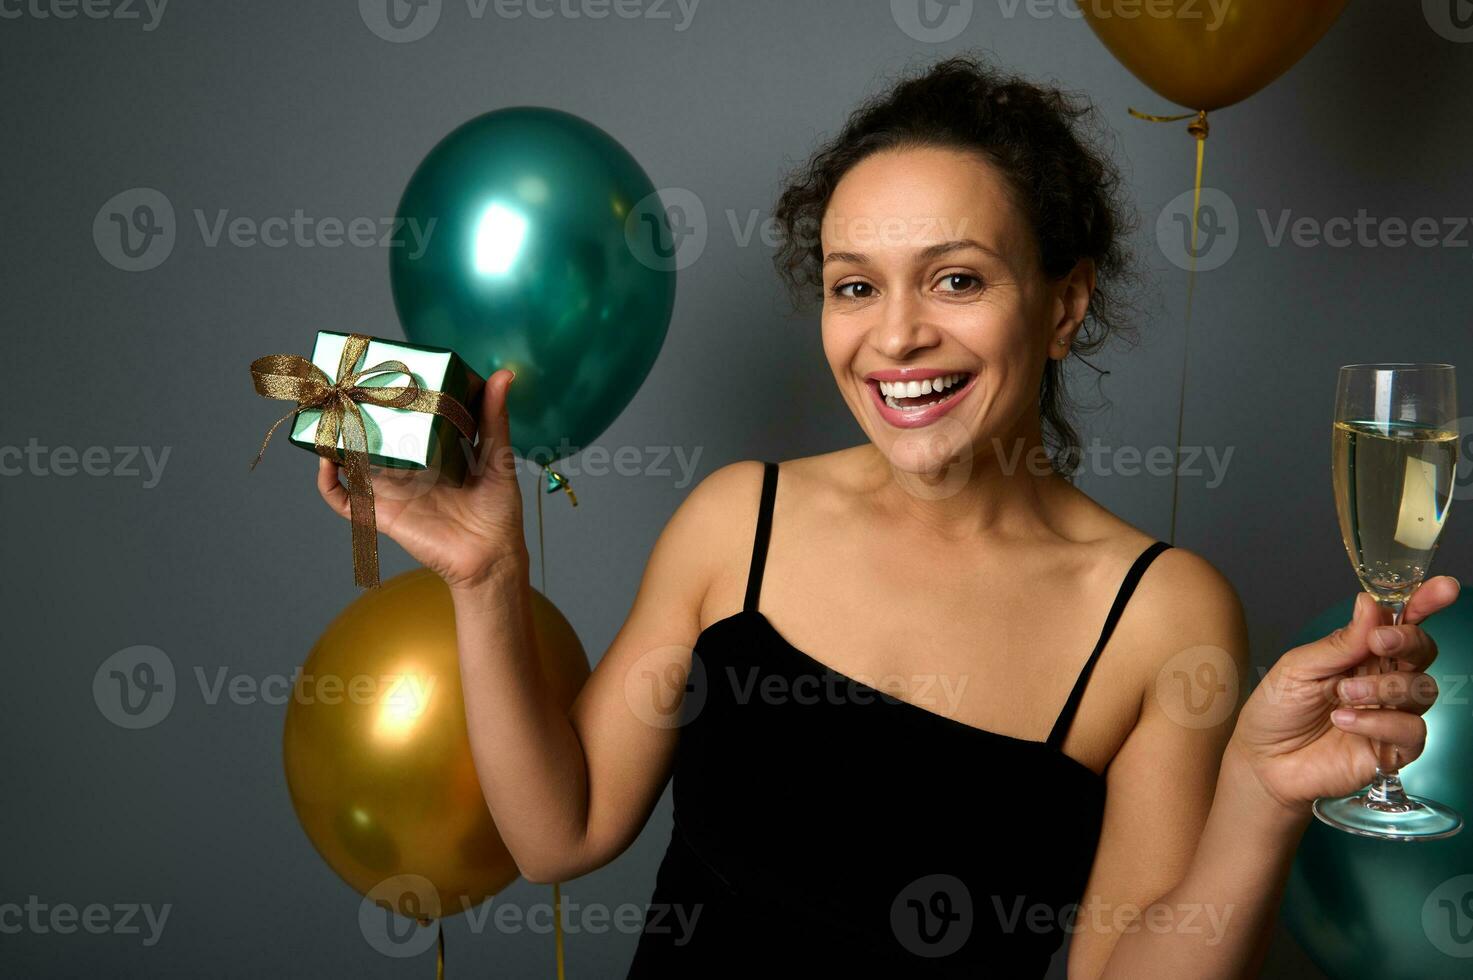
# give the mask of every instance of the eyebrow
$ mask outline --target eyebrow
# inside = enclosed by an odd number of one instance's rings
[[[931,245],[920,251],[917,258],[924,262],[959,250],[974,249],[983,252],[1001,260],[1002,256],[995,250],[973,239],[961,239]],[[834,262],[846,262],[863,265],[871,261],[867,254],[853,252],[829,252],[822,261],[824,265]]]

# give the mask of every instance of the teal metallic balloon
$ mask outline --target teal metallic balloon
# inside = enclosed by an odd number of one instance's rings
[[[574,453],[598,437],[631,400],[656,360],[669,324],[675,290],[672,240],[666,214],[652,183],[637,161],[606,132],[575,115],[543,107],[517,107],[486,113],[463,124],[436,145],[412,175],[397,210],[406,227],[417,227],[429,240],[424,246],[394,248],[390,261],[392,291],[399,318],[409,341],[453,349],[483,377],[505,366],[517,372],[508,398],[512,440],[519,455],[541,464]]]
[[[1372,839],[1345,833],[1312,819],[1298,851],[1280,913],[1286,926],[1318,966],[1334,980],[1431,980],[1473,977],[1473,828],[1445,840],[1406,842]],[[1438,682],[1439,698],[1427,715],[1428,742],[1425,754],[1402,771],[1407,791],[1448,804],[1473,821],[1473,597],[1470,593],[1422,625],[1438,644],[1439,656],[1428,671]],[[1349,621],[1352,604],[1348,601],[1318,617],[1293,643],[1298,645],[1323,636]]]

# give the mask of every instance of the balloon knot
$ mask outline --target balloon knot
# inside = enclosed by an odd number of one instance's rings
[[[1208,136],[1210,130],[1208,120],[1208,115],[1206,110],[1202,110],[1192,122],[1187,127],[1189,133],[1199,140],[1205,140]]]

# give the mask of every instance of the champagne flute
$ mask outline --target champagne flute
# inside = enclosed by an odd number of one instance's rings
[[[1450,505],[1457,459],[1455,372],[1453,365],[1420,363],[1375,363],[1343,366],[1339,372],[1332,443],[1333,478],[1339,522],[1346,550],[1364,588],[1400,623],[1408,599],[1426,577]],[[1429,840],[1450,837],[1462,828],[1462,818],[1454,809],[1426,798],[1409,796],[1402,787],[1396,748],[1373,741],[1378,763],[1373,782],[1362,792],[1338,799],[1322,798],[1315,801],[1313,811],[1321,821],[1350,833],[1392,840]],[[1381,657],[1371,671],[1397,670],[1395,658]]]

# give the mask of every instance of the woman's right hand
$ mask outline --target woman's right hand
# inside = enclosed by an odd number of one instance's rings
[[[515,458],[510,442],[506,397],[514,373],[503,368],[488,378],[481,401],[478,444],[462,487],[437,482],[435,472],[373,468],[372,477],[377,528],[400,544],[415,559],[441,576],[453,588],[474,587],[500,568],[526,559],[521,495],[515,472]],[[324,458],[319,464],[318,488],[325,502],[342,517],[350,518],[349,493],[339,480],[339,464]]]

